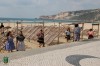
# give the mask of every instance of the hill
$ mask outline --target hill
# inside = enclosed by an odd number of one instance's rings
[[[77,20],[100,20],[100,9],[91,9],[87,10],[83,10],[75,11],[70,11],[66,12],[68,11],[65,12],[61,12],[57,14],[48,16],[40,16],[41,19],[64,19]]]

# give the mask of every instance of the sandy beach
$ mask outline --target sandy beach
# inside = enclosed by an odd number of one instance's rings
[[[25,39],[26,50],[29,50],[35,48],[40,48],[37,46],[39,46],[38,42],[36,40],[34,41],[35,40],[30,40],[30,41],[27,39]],[[32,24],[28,23],[21,23],[23,24],[19,24],[18,27],[20,28],[24,26],[24,27],[28,26],[32,26],[30,27],[35,26],[43,26],[43,24],[35,23],[30,23]],[[59,44],[67,43],[67,40],[65,38],[65,33],[63,32],[61,36],[59,38]],[[9,31],[14,30],[12,29],[18,25],[15,23],[4,23],[5,28],[6,26],[10,26],[12,28],[7,30]],[[52,26],[57,26],[58,28],[59,24],[60,23],[44,23],[44,26],[49,26],[47,27]],[[86,23],[84,25],[84,29],[83,30],[92,28],[92,24]],[[58,37],[57,37],[49,44],[52,45],[58,44]],[[61,23],[60,26],[64,26],[65,27],[65,31],[66,30],[68,26],[67,23]],[[96,28],[96,31],[98,27],[96,26],[94,26],[94,31]],[[86,34],[85,36],[83,36],[84,39],[88,39],[87,38]],[[74,26],[72,25],[69,26],[72,28],[74,28]],[[82,24],[78,25],[81,27],[82,27]],[[15,42],[17,41],[15,40],[14,40]],[[48,46],[47,44],[46,47]],[[71,40],[70,42],[72,42]],[[99,29],[99,31],[100,31],[100,30]],[[45,32],[44,33],[45,35]],[[100,33],[99,34],[100,36]]]

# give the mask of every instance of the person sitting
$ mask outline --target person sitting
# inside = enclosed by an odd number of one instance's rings
[[[88,32],[88,39],[90,39],[94,38],[94,33],[93,29],[90,29]]]

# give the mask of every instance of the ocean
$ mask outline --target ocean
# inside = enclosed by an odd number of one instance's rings
[[[49,23],[50,22],[57,22],[60,23],[58,22],[71,23],[77,23],[75,22],[79,23],[84,22],[86,21],[76,20],[66,20],[54,19],[45,19],[33,18],[0,18],[0,23],[5,23],[12,22],[10,23],[14,22],[12,23],[17,22],[30,23],[43,22]]]

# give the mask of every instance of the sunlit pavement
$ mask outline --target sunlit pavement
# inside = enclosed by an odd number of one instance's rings
[[[25,57],[18,59],[16,59],[10,60],[8,64],[4,64],[2,61],[0,64],[0,66],[100,66],[100,41],[97,41],[89,43],[76,46],[71,47],[67,47],[67,44],[66,47],[68,48],[53,50],[55,51],[50,51],[43,53],[38,54]]]

